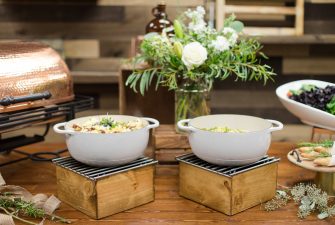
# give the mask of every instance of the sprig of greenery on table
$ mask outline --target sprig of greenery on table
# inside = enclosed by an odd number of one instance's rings
[[[335,216],[335,204],[330,207],[329,202],[330,197],[323,191],[314,184],[305,184],[301,183],[291,188],[287,188],[286,190],[278,190],[276,195],[273,199],[269,201],[263,206],[266,211],[273,211],[287,205],[290,200],[293,200],[298,206],[297,216],[302,219],[305,218],[313,213],[317,213],[317,217],[320,219],[326,219],[324,218]]]
[[[168,35],[164,30],[162,34],[152,33],[147,34],[140,46],[141,53],[134,60],[135,64],[146,62],[150,64],[150,67],[145,69],[135,69],[125,82],[137,93],[138,86],[142,96],[154,80],[156,80],[156,89],[161,85],[173,90],[180,86],[181,80],[187,80],[206,83],[211,90],[214,80],[224,80],[233,75],[236,81],[262,80],[265,85],[268,80],[273,80],[274,73],[271,67],[263,63],[262,59],[268,59],[261,51],[262,46],[256,39],[248,38],[240,38],[244,27],[240,21],[235,20],[235,16],[231,16],[225,20],[223,30],[217,30],[206,25],[203,19],[204,15],[204,9],[198,6],[197,10],[191,11],[189,10],[182,14],[179,19],[174,21],[174,35]],[[199,64],[193,65],[187,62],[184,55],[186,47],[191,43],[198,43],[199,48],[206,52],[206,60]]]
[[[39,208],[38,208],[31,202],[25,201],[19,198],[10,198],[8,197],[12,194],[8,193],[1,193],[0,200],[0,211],[2,211],[16,219],[28,224],[33,224],[35,225],[36,223],[30,221],[25,219],[21,218],[22,215],[37,219],[41,219],[48,218],[51,220],[60,222],[65,223],[72,223],[64,218],[63,218],[54,214],[50,215],[47,214],[43,209]]]

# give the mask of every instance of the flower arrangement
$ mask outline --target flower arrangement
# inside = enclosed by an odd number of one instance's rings
[[[145,36],[143,41],[140,46],[141,53],[135,59],[135,63],[146,62],[150,64],[149,68],[134,70],[125,83],[132,88],[136,93],[138,86],[142,96],[154,80],[156,83],[156,88],[160,85],[167,86],[169,90],[174,90],[187,87],[192,88],[201,84],[206,87],[207,91],[211,90],[214,80],[224,80],[230,76],[235,76],[237,80],[247,81],[250,80],[262,80],[265,84],[269,79],[273,80],[274,73],[271,67],[261,62],[262,58],[268,58],[261,52],[262,46],[257,40],[249,38],[241,38],[241,34],[244,27],[242,23],[231,16],[224,21],[224,28],[221,30],[217,30],[207,25],[205,21],[205,11],[203,7],[199,6],[194,10],[188,10],[181,15],[174,23],[173,27],[167,27],[161,34],[155,33],[150,33]],[[187,116],[187,101],[182,101],[184,105],[177,105],[181,114],[180,118]],[[168,34],[172,31],[174,31],[173,35]]]

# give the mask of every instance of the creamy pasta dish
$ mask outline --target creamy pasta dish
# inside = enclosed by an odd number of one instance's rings
[[[72,127],[75,131],[91,133],[119,133],[132,131],[140,129],[144,127],[145,125],[140,119],[124,122],[112,120],[114,119],[107,117],[104,118],[100,119],[91,119],[82,124],[73,124]]]

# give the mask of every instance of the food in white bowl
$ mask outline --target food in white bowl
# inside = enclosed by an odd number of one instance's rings
[[[315,86],[317,85],[311,84],[303,84],[300,89],[296,90],[289,90],[288,94],[287,94],[289,98],[293,100],[307,105],[321,110],[329,113],[335,115],[335,85],[328,85],[323,88]]]
[[[213,164],[225,166],[232,166],[245,165],[257,161],[266,155],[271,142],[271,132],[283,129],[283,125],[281,122],[273,120],[267,120],[256,117],[244,115],[222,114],[197,117],[198,118],[181,120],[177,123],[178,129],[188,132],[188,136],[191,147],[194,154],[201,159]],[[227,127],[244,131],[245,132],[216,132],[205,130],[213,127]]]
[[[111,117],[106,116],[98,119],[97,117],[91,118],[82,124],[73,124],[72,127],[75,131],[85,132],[92,133],[119,133],[132,131],[140,129],[144,127],[145,125],[142,120],[138,118],[133,120],[127,121],[118,121],[114,119]]]
[[[159,122],[155,119],[149,118],[140,118],[131,116],[119,115],[100,115],[78,118],[67,122],[59,123],[54,126],[54,131],[61,134],[65,134],[67,147],[71,156],[78,161],[91,166],[104,167],[125,164],[134,160],[142,156],[148,144],[149,136],[149,130],[159,126]],[[115,127],[108,125],[112,125],[118,124],[121,132],[108,132],[109,129],[113,130]],[[105,123],[106,127],[104,129],[100,122],[103,121],[114,121],[111,123]],[[91,128],[99,129],[92,132]],[[121,130],[121,126],[125,126]],[[88,124],[92,125],[90,128]],[[132,128],[129,127],[130,124]]]
[[[298,117],[303,123],[310,125],[327,129],[331,130],[335,130],[335,115],[333,115],[329,112],[322,110],[306,104],[290,99],[290,94],[292,90],[299,91],[303,85],[313,85],[319,88],[324,88],[328,86],[334,86],[335,84],[328,82],[316,80],[300,80],[292,82],[279,86],[276,90],[276,94],[280,101],[286,108],[289,111],[294,115]]]

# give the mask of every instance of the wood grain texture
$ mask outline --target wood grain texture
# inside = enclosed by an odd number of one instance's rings
[[[58,194],[59,198],[73,207],[95,219],[99,219],[108,216],[121,212],[152,201],[154,200],[154,186],[153,182],[154,168],[153,164],[148,166],[109,176],[95,181],[86,178],[71,171],[58,166],[56,166],[56,171]]]
[[[176,126],[163,124],[159,127],[155,129],[153,133],[153,137],[154,145],[156,149],[186,149],[190,148],[190,146],[188,140],[187,134],[176,133],[175,127]]]
[[[149,166],[137,169],[114,175],[98,181],[96,184],[97,200],[97,218],[101,218],[117,213],[145,204],[154,200],[154,186],[153,182],[154,178],[154,165]]]
[[[97,203],[97,194],[95,185],[96,185],[94,181],[92,181],[73,172],[57,166],[56,168],[57,186],[57,194],[60,200],[83,212],[93,218],[97,218],[97,213],[98,211],[96,201]]]
[[[303,221],[296,216],[297,206],[292,203],[289,204],[281,210],[270,212],[266,212],[259,206],[254,207],[236,215],[232,216],[228,216],[196,203],[179,196],[178,191],[178,175],[179,171],[177,166],[165,165],[156,165],[155,186],[155,201],[105,218],[98,221],[90,219],[88,216],[71,207],[64,202],[56,213],[71,220],[74,225],[108,225],[112,224],[123,225],[156,225],[160,224],[187,225],[227,224],[246,225],[294,225],[298,224],[303,225],[327,225],[334,224],[334,218],[323,220],[316,219],[316,215],[312,215]],[[45,163],[33,162],[28,160],[0,168],[2,174],[7,183],[23,186],[33,193],[38,193],[55,194],[57,193],[55,166],[49,163]],[[292,143],[278,143],[272,143],[268,154],[281,158],[278,167],[278,184],[286,186],[291,186],[299,182],[308,181],[314,178],[315,173],[296,166],[289,162],[285,157],[288,151],[296,146]],[[23,149],[32,152],[56,150],[64,147],[64,144],[31,144]],[[0,155],[0,162],[19,157],[15,153],[8,155]],[[45,225],[53,225],[56,223],[47,221]],[[16,225],[24,225],[17,221]]]
[[[232,181],[230,178],[226,177],[213,173],[207,171],[191,165],[184,163],[179,163],[179,194],[184,197],[192,200],[224,213],[228,215],[232,215],[232,197],[233,193],[232,186]]]
[[[272,164],[268,165],[237,175],[232,178],[232,210],[231,208],[232,215],[254,206],[267,201],[273,198],[276,192],[277,180],[277,162]]]

